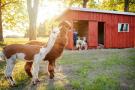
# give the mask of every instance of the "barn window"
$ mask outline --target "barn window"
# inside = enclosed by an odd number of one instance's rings
[[[129,24],[127,23],[118,23],[118,32],[129,32]]]

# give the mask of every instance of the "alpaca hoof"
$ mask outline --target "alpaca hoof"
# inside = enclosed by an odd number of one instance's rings
[[[31,83],[34,85],[37,85],[40,81],[41,80],[37,79]]]
[[[15,82],[11,76],[7,77],[5,77],[7,80],[10,86],[14,87],[15,86],[16,86]]]
[[[32,85],[34,85],[34,86],[38,84],[33,82]]]
[[[53,79],[55,77],[50,77],[50,79]]]
[[[12,87],[16,87],[17,85],[15,83],[10,86]]]
[[[38,79],[36,79],[37,84],[39,82],[41,81]]]
[[[32,82],[32,85],[37,85],[37,82]]]
[[[50,75],[50,79],[53,79],[54,77],[54,75]]]
[[[11,87],[15,87],[18,86],[14,83],[9,82],[9,86]]]

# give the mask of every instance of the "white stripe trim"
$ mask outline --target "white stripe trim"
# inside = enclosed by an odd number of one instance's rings
[[[90,12],[95,12],[102,13],[115,14],[126,15],[130,15],[135,16],[135,13],[129,12],[124,12],[116,11],[102,10],[93,9],[85,8],[75,8],[71,7],[73,8],[69,8],[69,10],[79,11]]]

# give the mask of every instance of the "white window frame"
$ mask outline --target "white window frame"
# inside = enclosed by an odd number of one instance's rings
[[[129,27],[129,23],[122,23],[118,23],[118,32],[129,32]],[[120,31],[120,27],[122,24],[126,25],[127,24],[128,26],[127,30],[128,29],[127,31],[122,30],[124,31]]]

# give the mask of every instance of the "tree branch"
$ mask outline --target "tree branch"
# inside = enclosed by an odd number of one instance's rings
[[[4,4],[1,5],[1,7],[3,7],[9,4],[16,3],[18,3],[18,1],[13,1],[15,2],[8,2]]]
[[[135,4],[135,1],[133,0],[129,0],[130,5],[131,4]]]
[[[135,4],[135,2],[134,1],[132,1],[128,3],[132,4]]]

